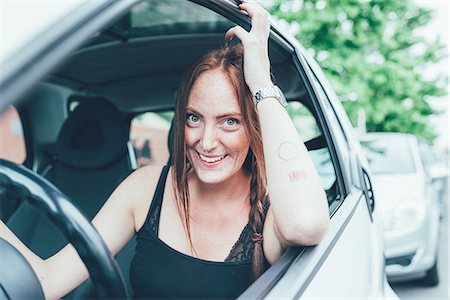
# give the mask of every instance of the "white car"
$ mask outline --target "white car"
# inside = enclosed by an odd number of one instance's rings
[[[175,92],[185,69],[209,50],[223,45],[225,31],[236,24],[249,28],[249,18],[237,6],[238,1],[127,0],[77,1],[8,1],[3,5],[2,26],[3,50],[0,111],[5,117],[11,109],[17,111],[14,126],[5,126],[4,142],[16,154],[23,149],[23,156],[19,163],[0,158],[1,217],[26,244],[41,256],[49,256],[68,241],[74,245],[87,267],[96,294],[85,295],[82,286],[67,298],[123,298],[130,294],[128,265],[134,250],[133,239],[116,258],[119,268],[88,221],[93,216],[125,174],[136,168],[136,155],[145,157],[139,163],[168,162],[167,139],[175,98]],[[273,25],[270,34],[269,47],[274,76],[289,102],[289,110],[313,158],[328,196],[330,220],[330,229],[319,246],[291,248],[240,296],[244,299],[281,298],[323,298],[360,299],[396,297],[388,283],[384,269],[383,244],[380,221],[371,189],[367,168],[345,112],[319,67],[300,44]],[[39,282],[21,255],[0,239],[0,298],[20,299],[42,297]],[[20,128],[23,133],[22,143],[16,139],[6,140],[10,128]],[[62,231],[62,235],[49,226],[53,221]],[[89,123],[82,117],[90,115]],[[74,207],[84,212],[85,218]]]
[[[437,267],[440,211],[439,198],[427,175],[425,166],[421,157],[417,139],[412,135],[400,133],[369,133],[361,138],[361,144],[365,152],[370,165],[373,187],[384,225],[386,268],[388,277],[391,282],[422,278],[422,282],[427,285],[433,286],[439,283]]]

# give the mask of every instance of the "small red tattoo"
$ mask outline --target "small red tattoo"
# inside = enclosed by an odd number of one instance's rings
[[[288,174],[289,178],[291,182],[297,181],[306,177],[306,175],[304,171],[302,170],[300,171],[294,171]]]

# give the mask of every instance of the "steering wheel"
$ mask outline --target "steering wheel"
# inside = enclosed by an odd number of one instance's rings
[[[20,199],[28,201],[51,220],[62,232],[68,242],[72,244],[87,268],[98,299],[129,299],[122,275],[118,266],[103,240],[91,224],[70,201],[62,192],[44,178],[24,167],[5,160],[0,159],[0,188],[9,189],[16,193]],[[0,239],[0,251],[2,259],[2,265],[0,273],[0,298],[6,294],[6,298],[23,298],[18,295],[34,295],[38,298],[44,298],[41,286],[32,268],[23,256],[13,247],[5,241]],[[26,277],[27,285],[20,284]],[[4,259],[6,255],[11,259]]]

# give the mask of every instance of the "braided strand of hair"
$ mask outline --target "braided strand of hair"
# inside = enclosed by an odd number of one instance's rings
[[[257,174],[252,174],[250,189],[250,202],[251,206],[249,214],[249,224],[252,229],[253,233],[253,237],[258,237],[253,239],[254,244],[254,248],[252,260],[252,283],[264,272],[264,257],[262,241],[262,235],[264,215],[262,202],[258,195]]]

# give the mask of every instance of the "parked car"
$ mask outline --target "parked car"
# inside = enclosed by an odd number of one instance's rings
[[[400,133],[369,133],[361,138],[361,143],[368,159],[373,176],[373,187],[384,223],[386,270],[390,281],[401,281],[422,278],[423,283],[430,285],[437,285],[439,281],[437,268],[438,262],[438,251],[440,203],[439,198],[428,176],[420,153],[417,139],[412,135]]]
[[[170,163],[170,152],[165,145],[172,140],[169,131],[176,90],[185,69],[210,49],[223,46],[225,30],[237,24],[249,29],[249,18],[239,10],[236,1],[175,0],[159,1],[79,1],[73,2],[69,8],[58,2],[47,3],[46,7],[30,7],[22,2],[9,2],[3,7],[5,16],[15,10],[16,16],[1,21],[17,24],[2,24],[5,30],[30,23],[29,31],[21,27],[20,40],[14,45],[5,37],[6,48],[2,66],[0,106],[4,116],[17,114],[11,120],[17,130],[5,144],[13,155],[24,152],[19,161],[0,160],[0,191],[2,195],[2,218],[31,249],[43,257],[48,257],[69,241],[75,246],[88,269],[98,298],[126,297],[125,286],[129,291],[128,266],[134,250],[133,239],[116,258],[124,278],[124,285],[119,272],[106,248],[84,217],[91,219],[117,184],[136,167],[136,155],[146,154],[143,163]],[[316,165],[328,197],[330,220],[329,232],[318,246],[291,248],[241,295],[241,299],[268,298],[396,298],[386,279],[380,218],[367,171],[368,167],[352,134],[349,120],[319,67],[300,44],[273,25],[271,29],[269,45],[274,77],[289,101],[289,111]],[[3,244],[0,248],[2,257],[13,257],[4,261],[1,270],[0,285],[9,298],[23,298],[31,293],[39,294],[39,284],[31,269],[15,250]],[[86,291],[81,287],[67,297],[84,298]]]

